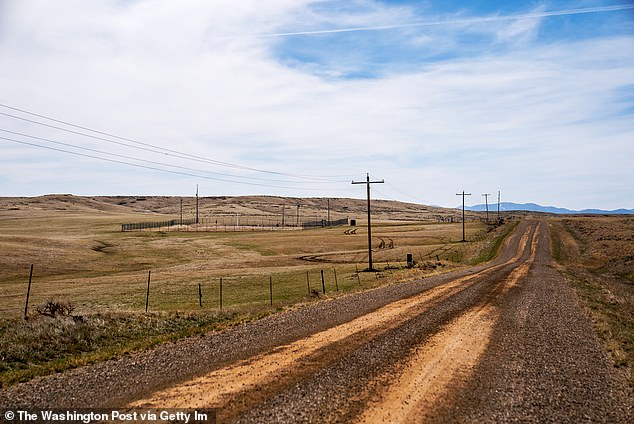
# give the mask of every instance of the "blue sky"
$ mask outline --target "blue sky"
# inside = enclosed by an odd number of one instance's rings
[[[365,193],[349,181],[363,179],[366,172],[389,183],[375,188],[376,197],[454,207],[460,203],[455,192],[473,192],[471,203],[482,203],[480,194],[501,191],[503,200],[546,204],[572,208],[634,208],[634,143],[634,1],[346,1],[256,0],[99,2],[11,0],[0,2],[0,146],[0,196],[27,196],[51,193],[191,195],[198,183],[203,195],[265,194],[294,196],[363,197]],[[80,129],[47,118],[84,127]]]

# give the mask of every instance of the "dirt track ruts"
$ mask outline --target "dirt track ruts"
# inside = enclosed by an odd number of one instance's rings
[[[219,421],[256,422],[412,422],[427,421],[450,422],[512,421],[535,422],[632,422],[631,391],[613,375],[608,359],[594,333],[592,325],[576,302],[575,294],[550,264],[548,230],[544,222],[524,221],[506,242],[499,257],[493,263],[468,270],[342,297],[266,318],[217,334],[212,334],[158,347],[151,351],[22,384],[0,392],[0,409],[23,407],[217,407]]]

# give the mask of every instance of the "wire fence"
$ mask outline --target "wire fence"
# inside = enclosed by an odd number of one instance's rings
[[[329,221],[324,219],[317,221],[311,221],[302,223],[302,229],[308,229],[322,227],[339,226],[344,225],[348,225],[349,221],[347,217],[339,220]]]
[[[334,292],[364,289],[381,284],[383,279],[391,277],[398,278],[399,272],[408,268],[406,262],[384,263],[369,273],[361,264],[350,264],[339,266],[325,263],[320,266],[286,272],[224,275],[198,273],[194,275],[176,275],[159,270],[140,272],[136,275],[117,278],[118,284],[111,278],[105,277],[92,279],[79,284],[75,281],[51,280],[51,276],[38,276],[37,267],[31,273],[23,291],[0,296],[3,304],[0,308],[0,315],[5,318],[31,315],[41,311],[42,306],[51,304],[70,305],[77,314],[88,314],[119,311],[155,312],[161,311],[221,310],[235,307],[256,306],[281,306],[312,298],[317,298]]]
[[[348,217],[330,220],[313,217],[304,217],[309,220],[301,220],[294,217],[287,218],[271,215],[245,215],[235,214],[233,215],[219,215],[211,217],[200,217],[197,223],[195,218],[185,219],[177,219],[149,222],[125,223],[121,224],[121,232],[152,230],[181,231],[268,231],[301,229],[305,230],[309,229],[335,226],[348,225],[349,221]]]
[[[183,220],[174,219],[172,220],[166,221],[144,222],[121,224],[121,232],[132,231],[137,231],[141,230],[168,227],[179,225],[190,225],[195,223],[195,219],[191,219]]]

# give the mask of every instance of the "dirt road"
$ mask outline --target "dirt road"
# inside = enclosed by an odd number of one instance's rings
[[[548,229],[545,222],[525,221],[506,242],[499,257],[491,264],[414,282],[387,287],[319,303],[271,317],[224,332],[186,340],[126,358],[35,381],[0,392],[0,409],[25,405],[32,407],[217,408],[218,422],[490,422],[511,421],[534,422],[632,422],[631,391],[615,374],[590,322],[577,303],[575,294],[550,264]]]

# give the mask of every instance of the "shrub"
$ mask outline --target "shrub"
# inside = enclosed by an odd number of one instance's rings
[[[48,316],[54,318],[58,316],[71,316],[75,308],[71,303],[60,302],[52,300],[47,300],[44,304],[37,307],[36,310],[40,315]]]

